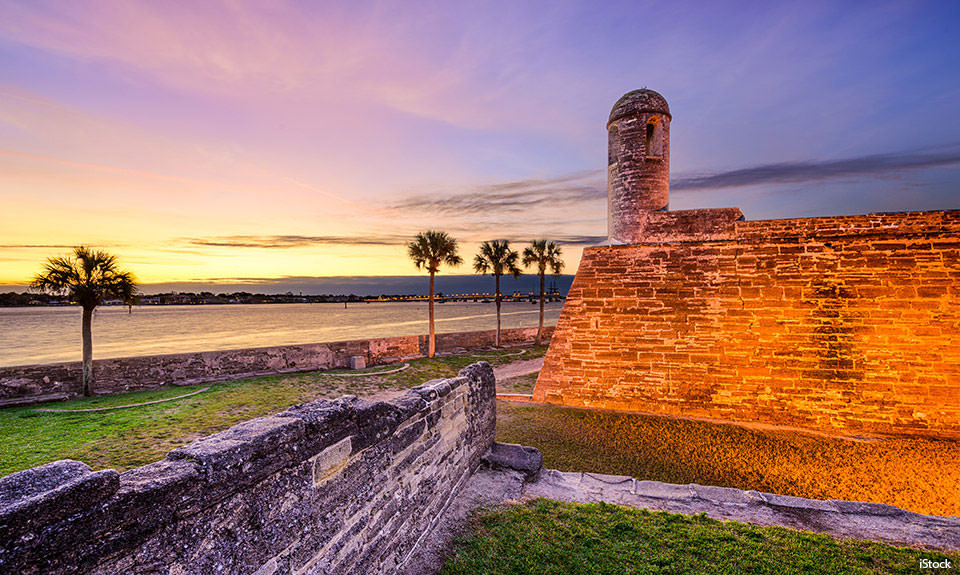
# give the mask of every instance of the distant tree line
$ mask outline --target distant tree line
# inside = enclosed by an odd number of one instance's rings
[[[0,293],[0,307],[11,307],[33,305],[51,305],[68,304],[67,298],[58,295],[30,293],[26,292],[22,293],[10,292]]]
[[[198,292],[168,292],[159,294],[136,296],[132,303],[140,305],[189,305],[238,303],[249,304],[290,303],[329,303],[360,302],[372,299],[396,299],[418,297],[414,294],[337,295],[331,294],[312,295],[266,294],[243,292],[226,293]],[[0,294],[0,307],[38,306],[47,305],[64,305],[76,303],[66,296],[54,294],[25,292],[21,293],[8,292]],[[111,302],[126,305],[124,302]]]

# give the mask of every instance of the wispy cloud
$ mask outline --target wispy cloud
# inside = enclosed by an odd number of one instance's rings
[[[560,244],[571,245],[582,245],[587,246],[599,244],[607,239],[607,235],[583,235],[556,233],[551,233],[549,239]],[[513,242],[522,243],[531,241],[531,237],[527,236],[517,236],[505,238]]]
[[[960,164],[960,146],[951,146],[948,150],[936,152],[916,152],[893,154],[881,154],[825,161],[792,162],[769,164],[711,174],[678,177],[671,180],[671,191],[703,191],[768,184],[793,184],[845,178],[872,178],[909,171]]]
[[[436,194],[412,196],[389,205],[394,210],[423,210],[435,213],[451,214],[506,213],[525,211],[538,206],[561,207],[603,197],[607,194],[601,178],[603,170],[592,170],[548,178],[533,178],[474,187],[468,191],[450,195]]]
[[[271,235],[262,236],[246,235],[224,236],[201,238],[181,238],[176,241],[201,248],[278,249],[290,249],[323,246],[402,246],[411,240],[413,235],[386,234],[373,236],[325,236]],[[561,233],[550,233],[550,240],[569,245],[594,245],[604,240],[606,236]],[[477,229],[467,229],[455,226],[450,230],[455,236],[473,242],[476,238],[489,239]],[[514,232],[497,236],[515,243],[525,243],[540,235],[534,233]],[[232,280],[251,278],[228,278]]]
[[[775,163],[706,174],[676,176],[671,181],[671,192],[681,194],[750,186],[792,184],[838,179],[869,179],[901,174],[907,172],[960,164],[960,145],[951,145],[935,150],[870,155],[836,160]],[[467,191],[451,194],[416,195],[393,203],[389,206],[396,211],[420,210],[448,215],[480,216],[510,215],[522,212],[535,214],[537,209],[568,209],[573,206],[600,201],[607,196],[604,170],[593,170],[564,175],[553,178],[533,178],[471,188]]]
[[[75,247],[74,245],[58,244],[0,244],[0,249],[67,249]]]
[[[198,238],[183,238],[179,240],[195,246],[238,248],[287,249],[324,245],[350,245],[387,246],[403,244],[410,239],[406,236],[387,234],[364,236],[316,236],[294,235],[239,235]]]

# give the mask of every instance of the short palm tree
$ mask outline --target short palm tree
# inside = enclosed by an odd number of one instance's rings
[[[545,275],[548,268],[555,274],[559,276],[565,265],[561,258],[561,249],[554,241],[540,240],[535,240],[523,250],[522,262],[525,267],[536,265],[540,281],[539,304],[539,325],[536,340],[537,345],[541,345],[544,319]]]
[[[74,249],[72,255],[49,258],[42,272],[36,275],[31,285],[32,289],[54,294],[65,295],[82,306],[82,391],[85,396],[91,395],[94,378],[92,360],[92,316],[94,309],[108,299],[119,299],[126,302],[131,301],[137,290],[134,276],[129,272],[120,270],[115,256],[99,250],[92,250],[81,246]]]
[[[489,273],[495,278],[496,291],[495,296],[497,315],[497,324],[495,346],[500,348],[501,320],[501,307],[502,295],[500,289],[500,278],[505,273],[510,273],[515,279],[522,273],[517,265],[519,253],[511,249],[508,240],[493,240],[484,242],[480,245],[480,252],[474,257],[474,270],[478,273],[484,274]]]
[[[430,275],[428,312],[429,318],[429,357],[434,357],[436,349],[435,341],[434,298],[435,275],[439,270],[440,265],[458,266],[462,264],[462,258],[457,254],[458,248],[456,240],[443,231],[427,231],[417,235],[414,240],[407,244],[408,254],[418,269],[426,269]]]

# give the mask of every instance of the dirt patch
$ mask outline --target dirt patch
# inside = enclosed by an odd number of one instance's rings
[[[494,373],[497,380],[512,378],[538,372],[542,369],[543,363],[543,357],[534,359],[512,362],[494,368]]]

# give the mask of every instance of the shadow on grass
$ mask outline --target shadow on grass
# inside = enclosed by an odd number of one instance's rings
[[[874,442],[863,442],[785,431],[754,430],[732,425],[626,413],[498,402],[497,440],[533,446],[543,451],[545,466],[566,471],[591,471],[680,484],[693,483],[741,488],[818,499],[843,499],[885,503],[921,513],[960,517],[960,464],[960,442],[917,438],[895,438]]]

